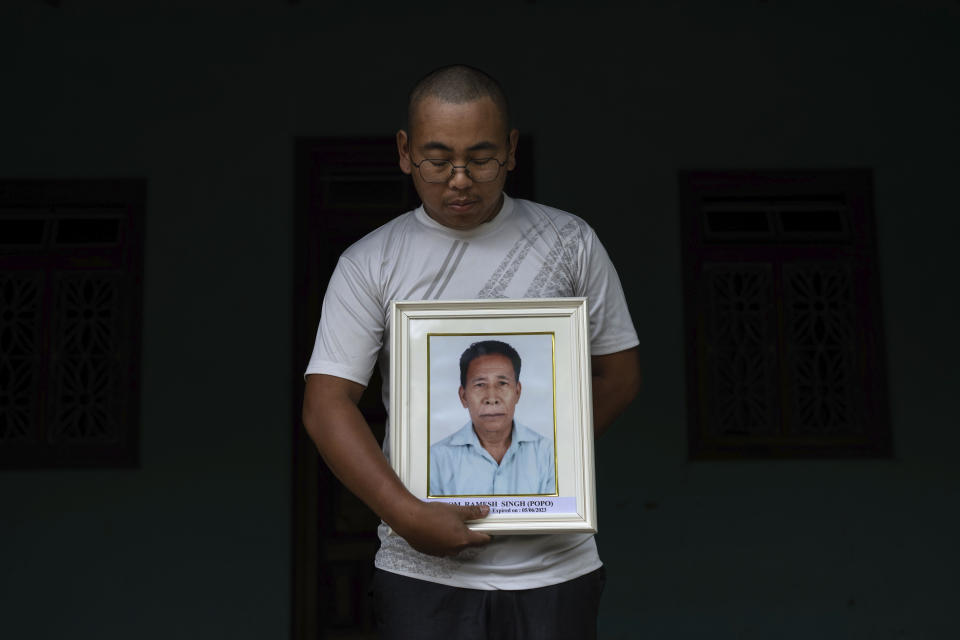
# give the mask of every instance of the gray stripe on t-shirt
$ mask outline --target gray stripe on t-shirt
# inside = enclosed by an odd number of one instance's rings
[[[546,223],[539,222],[523,232],[514,245],[505,256],[503,260],[478,294],[476,298],[494,298],[503,297],[503,293],[510,284],[528,253],[539,238],[543,236]]]
[[[437,292],[434,299],[439,299],[440,296],[449,282],[452,276],[455,272],[469,244],[468,242],[463,242],[459,252],[454,262],[448,271],[445,279],[442,285]]]
[[[455,240],[452,245],[444,261],[430,286],[423,296],[423,299],[430,299],[430,295],[441,279],[452,257],[456,251],[457,247],[460,242],[459,240]]]

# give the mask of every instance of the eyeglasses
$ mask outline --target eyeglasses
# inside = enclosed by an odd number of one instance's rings
[[[507,161],[501,162],[495,158],[469,159],[465,165],[454,165],[450,160],[424,159],[418,164],[411,160],[411,164],[417,168],[423,180],[430,183],[444,183],[453,178],[457,169],[464,169],[468,177],[475,182],[481,183],[494,181],[498,177],[500,169]]]

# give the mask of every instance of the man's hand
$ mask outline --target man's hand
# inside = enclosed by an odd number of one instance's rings
[[[341,482],[367,505],[387,524],[419,551],[434,555],[453,555],[465,548],[489,543],[490,536],[468,530],[465,521],[485,517],[489,508],[478,506],[460,506],[441,503],[424,503],[406,489],[390,466],[357,406],[364,389],[362,385],[338,377],[323,375],[308,375],[306,384],[303,412],[304,425],[328,466]]]
[[[482,505],[465,506],[435,502],[421,504],[409,514],[410,525],[399,524],[393,529],[415,549],[423,553],[438,556],[454,555],[469,547],[483,546],[492,539],[489,535],[472,531],[465,525],[466,521],[485,517],[489,512],[489,507]]]

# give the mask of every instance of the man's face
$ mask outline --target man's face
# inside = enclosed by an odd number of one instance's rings
[[[400,167],[403,172],[412,175],[415,187],[428,215],[444,226],[459,230],[470,230],[494,218],[499,211],[502,201],[502,191],[507,172],[515,167],[515,155],[518,133],[515,129],[508,133],[502,115],[492,100],[487,98],[460,104],[443,102],[436,98],[428,97],[420,102],[411,115],[411,132],[399,131],[397,137]],[[475,183],[463,169],[458,169],[450,179],[442,183],[431,183],[424,181],[413,163],[419,164],[426,159],[447,160],[458,166],[465,165],[469,159],[477,160],[493,158],[505,163],[494,182]]]
[[[509,358],[499,354],[490,354],[477,357],[469,364],[466,377],[466,386],[459,389],[459,396],[464,408],[468,409],[473,424],[478,431],[489,433],[502,432],[511,428],[513,421],[515,407],[520,397],[521,387]]]

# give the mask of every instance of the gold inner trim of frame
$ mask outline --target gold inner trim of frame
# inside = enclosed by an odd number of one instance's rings
[[[555,332],[549,331],[538,332],[499,332],[427,333],[427,436],[426,440],[427,452],[427,498],[488,497],[538,497],[542,496],[559,497],[559,475],[557,445],[556,372],[556,341]],[[529,335],[549,335],[551,339],[551,384],[554,466],[554,493],[550,494],[460,494],[436,496],[430,492],[430,479],[431,417],[431,394],[432,390],[430,364],[431,338],[436,337],[495,336],[526,336]]]

